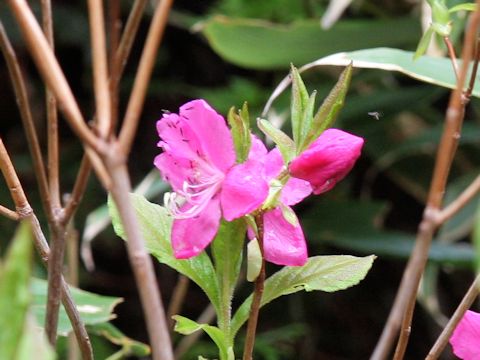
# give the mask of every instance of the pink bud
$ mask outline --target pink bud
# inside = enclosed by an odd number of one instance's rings
[[[291,176],[309,181],[312,186],[314,194],[320,194],[330,190],[341,180],[347,175],[360,155],[364,142],[363,138],[348,133],[337,129],[327,129],[302,153],[290,163],[289,169]]]

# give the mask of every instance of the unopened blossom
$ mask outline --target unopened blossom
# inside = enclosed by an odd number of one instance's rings
[[[335,186],[335,184],[344,178],[352,168],[360,155],[364,142],[363,138],[348,133],[341,130],[332,128],[324,131],[309,147],[290,163],[289,169],[291,176],[309,181],[312,186],[314,194],[320,194],[330,190]]]
[[[252,145],[248,160],[241,164],[235,164],[236,158],[232,136],[222,116],[218,114],[203,100],[194,100],[183,105],[180,109],[179,114],[167,113],[157,122],[157,129],[161,140],[158,144],[164,151],[155,158],[154,163],[161,173],[164,180],[170,183],[174,192],[169,194],[166,199],[166,205],[174,217],[172,232],[172,247],[177,258],[189,258],[199,254],[215,237],[222,217],[229,221],[248,214],[260,206],[268,195],[268,184],[263,175],[263,164],[256,159],[262,157],[256,152],[263,149]]]
[[[464,315],[461,321],[459,322],[450,339],[450,344],[452,345],[454,354],[461,359],[466,360],[480,360],[480,314],[476,312],[468,310]]]

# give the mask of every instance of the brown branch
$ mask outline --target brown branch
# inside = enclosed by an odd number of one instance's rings
[[[137,127],[150,79],[152,73],[161,39],[167,22],[168,16],[173,0],[160,0],[156,7],[139,64],[137,72],[120,133],[119,140],[123,154],[128,154],[130,150]]]
[[[61,208],[60,195],[59,175],[58,122],[56,98],[47,85],[46,90],[46,105],[47,121],[48,157],[48,170],[49,192],[52,204],[52,208],[54,213]],[[42,27],[48,42],[53,52],[54,46],[53,25],[51,1],[49,0],[41,0]]]
[[[39,190],[43,208],[49,220],[53,220],[53,215],[51,207],[47,176],[35,127],[24,79],[14,50],[9,40],[2,23],[0,21],[0,47],[6,62],[9,73],[15,94],[22,121],[25,131],[29,148],[32,155],[32,159],[35,173],[38,182]]]
[[[449,56],[451,61],[455,77],[457,82],[459,81],[459,69],[458,65],[455,51],[452,43],[449,37],[445,36],[446,37],[443,37],[444,42],[447,47]]]
[[[119,71],[118,67],[116,64],[115,59],[115,55],[119,45],[122,24],[121,19],[121,9],[120,2],[113,0],[108,0],[108,25],[109,47],[109,64],[110,76],[109,87],[111,106],[110,127],[108,130],[109,135],[115,127],[115,125],[118,121],[119,103],[119,83],[118,81],[114,83],[111,79],[116,78],[120,78],[116,75]]]
[[[102,0],[88,0],[89,18],[93,68],[93,78],[97,119],[97,125],[101,137],[106,138],[110,129],[111,113],[111,108],[109,86],[108,80],[107,53],[103,7]]]
[[[78,173],[76,179],[72,192],[65,200],[66,205],[63,212],[62,217],[62,223],[64,224],[68,223],[73,216],[85,192],[88,183],[89,175],[91,171],[91,166],[88,157],[84,155],[82,159]]]
[[[97,139],[94,133],[90,130],[85,122],[69,85],[58,63],[52,50],[39,25],[28,4],[25,0],[8,0],[8,3],[21,30],[26,43],[40,74],[43,78],[45,82],[53,92],[65,117],[79,138],[90,147],[94,149],[98,152],[105,152],[105,144]]]
[[[265,265],[263,245],[264,228],[263,221],[263,214],[260,214],[254,217],[257,225],[258,233],[258,242],[262,258],[261,269],[259,274],[255,281],[254,292],[249,317],[247,328],[244,350],[243,356],[243,360],[252,360],[257,325],[259,312],[261,305],[261,301],[264,289],[264,284],[266,276],[265,269]]]
[[[125,163],[125,159],[119,158],[120,151],[117,144],[111,144],[111,155],[105,158],[105,162],[112,177],[112,182],[111,195],[117,207],[124,229],[127,239],[127,247],[130,261],[139,291],[144,313],[154,360],[173,360],[173,355],[168,328],[165,316],[164,310],[151,259],[146,251],[143,239],[135,212],[130,202],[128,194],[132,191],[129,178]]]
[[[39,223],[27,199],[19,180],[10,158],[1,138],[0,139],[0,169],[4,177],[17,210],[19,217],[23,219],[28,219],[32,227],[36,248],[44,264],[47,265],[50,255],[50,251],[49,247]],[[82,353],[83,360],[89,360],[93,359],[93,354],[89,337],[84,325],[81,320],[74,302],[71,297],[68,287],[62,278],[61,286],[62,292],[62,300],[66,311],[71,323]]]
[[[438,212],[436,220],[439,225],[442,224],[451,218],[466,205],[479,193],[480,189],[480,174],[458,197],[447,206],[439,212]]]
[[[19,216],[16,211],[11,210],[8,208],[1,205],[0,206],[0,214],[12,220],[17,221],[21,218]]]
[[[474,58],[474,62],[470,79],[468,87],[464,94],[465,100],[468,102],[470,99],[476,81],[476,77],[478,69],[478,67],[480,59],[480,42],[477,38],[476,47],[476,49]]]
[[[189,285],[189,279],[185,276],[180,274],[175,287],[173,291],[167,312],[167,318],[169,321],[170,329],[174,330],[173,329],[174,325],[174,321],[172,318],[174,315],[179,314],[187,293]]]
[[[453,332],[465,313],[471,306],[475,300],[479,293],[480,288],[480,275],[476,277],[476,278],[470,287],[462,300],[451,318],[433,346],[427,355],[426,360],[431,360],[438,359],[448,342]]]
[[[446,115],[444,129],[437,153],[433,175],[426,207],[418,231],[415,246],[407,265],[393,306],[381,337],[371,359],[383,359],[387,358],[390,348],[398,331],[399,324],[403,323],[394,357],[394,359],[403,359],[409,337],[411,322],[415,305],[418,286],[428,258],[428,254],[433,235],[437,227],[436,216],[442,204],[444,194],[448,176],[452,162],[457,146],[464,114],[463,90],[470,61],[472,57],[479,19],[479,13],[475,12],[472,16],[463,47],[462,62],[456,89],[452,92]]]

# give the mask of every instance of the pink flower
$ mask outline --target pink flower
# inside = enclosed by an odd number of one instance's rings
[[[257,154],[264,149],[253,145],[246,163],[236,165],[234,146],[231,134],[223,118],[218,114],[203,100],[195,100],[181,106],[179,114],[165,114],[157,123],[157,129],[161,140],[158,144],[164,151],[155,158],[154,164],[160,171],[164,180],[170,183],[175,192],[166,197],[166,204],[175,218],[172,229],[172,244],[176,258],[189,258],[199,254],[213,239],[217,233],[222,215],[228,221],[244,216],[259,207],[268,196],[269,186],[263,175],[263,165],[258,159],[264,154]]]
[[[452,345],[454,354],[461,359],[466,360],[480,360],[480,314],[472,311],[468,310],[454,331],[450,339],[450,344]]]
[[[289,170],[292,176],[309,181],[313,188],[314,194],[320,194],[330,190],[341,180],[347,175],[360,155],[364,142],[363,138],[348,133],[337,129],[327,129],[302,153],[290,163]]]

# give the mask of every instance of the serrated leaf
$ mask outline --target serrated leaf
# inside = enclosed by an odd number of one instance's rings
[[[312,124],[309,131],[297,152],[300,153],[308,147],[323,131],[332,126],[344,104],[345,98],[350,84],[353,68],[352,64],[349,64],[341,74],[337,82],[323,102],[318,111],[313,118]]]
[[[416,60],[423,55],[426,51],[430,43],[432,36],[434,33],[434,29],[430,26],[425,32],[422,37],[418,45],[414,55],[414,60]]]
[[[237,114],[235,107],[231,107],[228,114],[227,119],[230,126],[235,148],[236,156],[237,163],[243,163],[247,159],[249,152],[251,144],[250,123],[249,114],[247,104],[245,102],[242,108]]]
[[[130,194],[130,199],[136,213],[145,242],[147,250],[160,262],[169,266],[194,281],[205,293],[218,312],[220,308],[219,287],[216,278],[216,274],[209,256],[204,252],[190,259],[180,260],[174,257],[170,240],[172,223],[173,220],[165,208],[159,205],[151,203],[142,196],[135,194]],[[117,211],[113,201],[109,199],[109,208],[115,232],[119,236],[125,240],[125,234]]]
[[[83,322],[87,325],[91,325],[108,322],[116,317],[113,311],[114,307],[124,300],[122,298],[99,295],[70,286],[70,291],[78,311]],[[48,285],[47,281],[41,279],[33,278],[31,282],[31,288],[33,299],[33,303],[31,308],[32,312],[35,316],[37,323],[43,324],[45,319],[47,298],[47,289]],[[68,316],[62,306],[60,309],[58,327],[57,331],[59,336],[67,336],[72,330]]]
[[[309,102],[309,96],[307,90],[303,81],[297,69],[292,65],[291,66],[290,76],[292,81],[291,106],[291,122],[294,144],[300,144],[303,126],[304,114]]]
[[[221,360],[226,360],[235,359],[230,355],[233,355],[232,349],[227,346],[227,343],[224,335],[219,328],[211,325],[205,324],[200,324],[196,322],[180,315],[176,315],[172,317],[176,322],[174,330],[182,334],[187,335],[191,334],[199,330],[205,331],[215,343],[219,350]]]
[[[23,221],[17,229],[8,251],[6,258],[0,269],[0,359],[17,359],[17,351],[23,335],[27,313],[31,298],[29,291],[29,286],[31,266],[32,247],[31,238],[31,231],[28,222]]]
[[[231,302],[235,286],[237,282],[240,271],[242,260],[243,245],[246,233],[246,222],[242,219],[238,219],[231,222],[222,221],[218,232],[212,243],[212,253],[215,265],[215,269],[220,291],[220,305],[223,310],[218,314],[218,322],[221,329],[227,330],[231,315]]]
[[[121,347],[119,351],[105,359],[108,360],[123,359],[129,356],[144,357],[150,355],[151,351],[149,346],[145,344],[138,341],[132,339],[123,334],[120,330],[110,323],[104,322],[106,323],[101,323],[92,325],[88,327],[89,332],[92,332],[103,337],[104,337],[112,343]]]
[[[318,256],[309,258],[305,265],[297,267],[293,267],[287,266],[274,274],[266,280],[261,305],[262,306],[281,296],[291,294],[303,290],[308,291],[319,290],[329,292],[339,291],[358,284],[366,276],[372,265],[376,256],[372,255],[365,257],[357,257],[345,255],[335,255],[331,256]],[[232,321],[232,331],[234,335],[247,320],[252,298],[251,294],[240,307],[235,314]]]
[[[295,144],[289,136],[279,129],[274,126],[268,121],[264,119],[258,119],[258,126],[263,133],[272,139],[277,146],[280,152],[285,163],[288,163],[294,158],[296,150],[294,149],[296,148]]]
[[[256,238],[255,238],[248,242],[247,249],[247,281],[251,282],[255,281],[259,274],[261,270],[262,262],[262,256],[258,241]]]
[[[465,4],[461,4],[454,6],[447,11],[450,13],[452,13],[460,11],[475,11],[476,9],[476,4],[474,3],[463,3]]]

